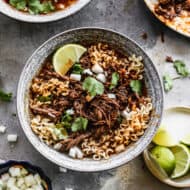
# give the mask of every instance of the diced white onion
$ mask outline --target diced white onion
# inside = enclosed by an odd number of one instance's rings
[[[67,171],[67,169],[62,167],[59,167],[59,171],[63,173],[66,173]]]
[[[21,175],[23,176],[28,174],[28,171],[24,168],[22,168],[21,171]]]
[[[83,158],[83,154],[81,150],[77,147],[76,146],[71,148],[70,148],[69,152],[69,156],[73,158],[83,159],[81,158]]]
[[[71,109],[66,110],[66,113],[70,115],[74,115],[74,111],[71,107]]]
[[[35,174],[34,177],[34,178],[36,182],[36,184],[41,184],[41,178],[39,174]]]
[[[6,127],[2,125],[0,127],[0,133],[3,133],[1,134],[5,133],[6,129]]]
[[[18,135],[16,134],[9,134],[7,137],[8,142],[16,142],[18,137]]]
[[[10,188],[15,186],[16,178],[12,177],[10,177],[7,182],[7,187],[9,187]]]
[[[83,74],[87,74],[91,76],[92,75],[93,75],[92,71],[89,69],[85,69],[83,72]]]
[[[21,169],[17,167],[10,167],[9,170],[10,175],[13,177],[17,177],[21,176]]]
[[[108,98],[112,99],[116,99],[116,95],[112,93],[108,93],[110,94],[107,94]]]
[[[18,178],[17,183],[16,182],[17,187],[21,187],[24,183],[24,179],[22,178]]]
[[[123,110],[121,113],[121,114],[126,120],[129,116],[129,112],[127,110]]]
[[[79,74],[72,74],[71,73],[70,78],[74,80],[79,81],[81,80],[81,75]]]
[[[1,176],[1,180],[4,182],[8,181],[10,177],[11,176],[7,173],[6,173],[2,175]]]
[[[60,150],[62,146],[62,144],[60,143],[58,143],[54,145],[54,149],[56,150]]]
[[[96,64],[92,66],[92,71],[97,74],[102,73],[104,72],[103,68],[98,64]]]
[[[98,80],[104,83],[106,82],[106,78],[104,74],[100,73],[95,77],[98,79]]]
[[[27,187],[29,187],[36,184],[36,182],[33,175],[31,174],[25,177],[24,178],[25,183]]]

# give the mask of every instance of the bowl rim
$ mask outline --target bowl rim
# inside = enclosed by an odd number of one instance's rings
[[[9,17],[18,21],[20,21],[28,23],[46,23],[50,22],[57,21],[70,16],[78,12],[88,4],[92,1],[90,0],[79,0],[72,5],[68,7],[64,10],[57,11],[47,14],[43,15],[37,14],[39,15],[33,15],[26,13],[23,12],[16,9],[2,0],[0,2],[0,13],[1,13]]]
[[[1,171],[3,168],[7,168],[7,169],[11,167],[12,166],[17,165],[21,165],[25,168],[28,169],[28,168],[34,171],[35,172],[37,172],[40,176],[46,183],[48,187],[48,189],[46,190],[52,190],[52,184],[50,179],[39,166],[34,165],[27,161],[21,160],[20,161],[16,160],[10,160],[6,161],[2,163],[0,163],[0,176],[1,175],[4,173],[1,173]]]
[[[128,159],[122,160],[118,163],[110,162],[110,160],[103,160],[104,167],[105,168],[99,168],[101,167],[91,169],[91,168],[79,166],[72,166],[70,162],[70,164],[66,164],[62,162],[58,161],[53,157],[50,158],[48,154],[44,149],[43,154],[42,151],[38,149],[40,148],[35,146],[30,137],[24,129],[24,123],[22,119],[22,115],[20,109],[21,109],[19,105],[20,99],[20,93],[23,79],[22,81],[23,74],[25,70],[30,64],[30,62],[37,52],[47,44],[60,36],[65,35],[68,33],[73,32],[79,30],[98,30],[106,32],[109,32],[124,38],[128,40],[140,50],[144,54],[151,64],[152,68],[155,72],[156,76],[155,76],[159,85],[159,90],[161,97],[161,103],[159,108],[160,108],[159,118],[156,123],[154,127],[152,126],[151,136],[150,134],[148,137],[148,141],[147,139],[143,141],[143,149],[137,151],[139,152],[132,155],[133,159],[135,158],[140,155],[143,151],[151,142],[153,137],[156,132],[158,127],[160,124],[163,112],[164,101],[163,88],[158,72],[155,66],[150,58],[144,50],[135,42],[125,35],[112,29],[103,28],[99,27],[80,27],[78,28],[70,29],[53,36],[46,41],[33,52],[33,53],[28,59],[21,73],[18,85],[17,92],[17,111],[20,124],[27,138],[34,148],[47,159],[56,164],[60,166],[74,171],[85,172],[95,172],[109,170],[123,165],[131,161],[132,159]],[[75,161],[75,158],[71,160]],[[85,163],[85,160],[81,160],[84,161]],[[39,142],[42,143],[44,142]]]

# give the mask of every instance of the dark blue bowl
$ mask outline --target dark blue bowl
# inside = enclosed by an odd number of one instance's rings
[[[33,165],[28,162],[24,161],[20,161],[10,160],[4,163],[0,164],[0,175],[2,175],[4,173],[8,172],[9,168],[16,165],[20,165],[27,169],[29,172],[33,174],[38,173],[43,181],[44,181],[46,187],[44,187],[45,189],[43,190],[52,190],[51,180],[46,176],[41,168]]]

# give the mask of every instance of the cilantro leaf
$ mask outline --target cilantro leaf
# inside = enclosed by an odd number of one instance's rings
[[[17,9],[18,10],[24,10],[26,7],[26,3],[27,5],[26,0],[11,0],[9,1],[10,5],[11,5]]]
[[[77,117],[73,123],[71,127],[72,132],[78,132],[76,131],[86,130],[88,124],[88,120],[85,118],[81,117]]]
[[[71,127],[72,121],[73,120],[72,116],[67,113],[65,113],[61,118],[61,123],[60,124],[64,127],[68,129],[72,128]]]
[[[184,62],[179,60],[175,60],[177,61],[174,61],[174,67],[179,75],[183,76],[184,77],[188,77],[189,76],[189,72]]]
[[[46,1],[48,2],[44,2],[42,5],[43,9],[42,7],[43,10],[42,11],[43,13],[47,13],[51,12],[55,10],[55,8],[52,3],[51,1]]]
[[[9,102],[10,100],[11,102],[12,97],[12,93],[6,93],[1,90],[0,91],[0,100]]]
[[[139,80],[131,80],[130,82],[130,86],[133,92],[138,93],[136,94],[141,94],[142,90],[142,82]]]
[[[115,71],[112,75],[112,78],[110,88],[111,89],[115,88],[117,86],[119,79],[119,74],[116,72]]]
[[[53,132],[58,139],[58,140],[62,140],[67,138],[68,136],[68,134],[65,128],[59,128],[56,126],[57,127],[53,129]]]
[[[93,97],[97,95],[102,95],[104,92],[104,85],[102,83],[91,77],[87,77],[84,81],[83,84],[83,88],[85,91],[86,89],[88,93]]]
[[[29,12],[32,14],[34,14],[45,13],[45,14],[50,12],[54,10],[55,8],[52,3],[51,1],[46,1],[42,3],[41,2],[40,0],[29,0],[28,4],[29,8]]]
[[[75,63],[72,68],[72,73],[77,74],[82,74],[83,70],[84,70],[79,63]]]
[[[171,77],[167,74],[163,76],[163,80],[164,88],[166,92],[170,91],[173,87],[173,81]]]
[[[29,8],[30,15],[31,14],[38,14],[42,12],[43,11],[43,7],[40,1],[38,0],[29,0],[28,4]]]
[[[41,102],[46,102],[51,101],[53,97],[51,95],[49,96],[39,96],[38,95],[37,100]]]

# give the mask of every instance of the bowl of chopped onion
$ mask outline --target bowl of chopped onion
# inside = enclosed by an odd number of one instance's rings
[[[105,170],[117,167],[126,163],[138,156],[147,146],[151,141],[159,125],[162,116],[163,102],[162,86],[156,68],[145,52],[134,42],[127,37],[121,34],[111,30],[99,28],[78,28],[61,33],[52,38],[39,47],[29,59],[26,64],[21,75],[18,87],[17,102],[17,107],[19,119],[22,127],[28,139],[39,152],[51,161],[62,167],[74,170],[86,172],[92,172]]]
[[[40,168],[29,163],[25,161],[19,161],[11,160],[4,163],[0,164],[0,189],[3,190],[9,189],[20,190],[27,190],[25,189],[32,190],[52,190],[52,187],[50,179],[45,175],[41,168]]]

